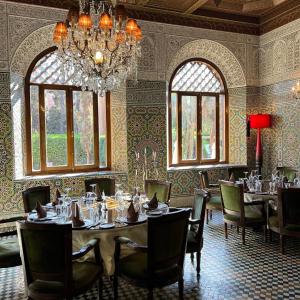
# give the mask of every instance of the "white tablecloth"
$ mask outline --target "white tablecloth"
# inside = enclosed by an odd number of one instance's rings
[[[112,275],[114,272],[114,256],[115,244],[114,237],[119,236],[123,236],[129,238],[137,243],[145,245],[147,242],[147,223],[145,223],[136,225],[104,230],[102,229],[78,230],[73,230],[73,251],[77,251],[88,242],[92,238],[100,238],[100,250],[104,265],[107,275]],[[129,255],[133,251],[127,248],[123,248],[121,252],[122,256]],[[85,260],[93,258],[93,253],[91,250],[90,254],[84,257]]]

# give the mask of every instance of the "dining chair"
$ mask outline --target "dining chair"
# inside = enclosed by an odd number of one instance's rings
[[[35,209],[37,201],[38,201],[43,205],[45,205],[50,202],[50,186],[35,186],[37,187],[32,187],[22,192],[23,203],[24,207],[25,213],[28,213]]]
[[[154,195],[156,193],[157,198],[159,202],[163,202],[167,204],[169,204],[171,193],[171,182],[166,181],[152,180],[145,180],[144,185],[145,192],[148,198],[151,199]]]
[[[206,191],[199,189],[195,189],[194,201],[193,205],[192,214],[192,219],[189,220],[190,227],[188,231],[187,243],[187,247],[186,252],[191,254],[191,259],[193,259],[193,255],[196,251],[197,268],[196,266],[197,276],[200,272],[200,266],[201,252],[203,245],[203,233],[205,214],[205,210],[207,203],[208,195]]]
[[[243,184],[237,184],[233,182],[227,181],[219,181],[220,183],[222,206],[225,231],[225,238],[228,239],[228,233],[227,224],[234,225],[238,227],[242,227],[242,241],[245,245],[245,227],[251,227],[261,225],[263,226],[265,239],[265,241],[267,236],[266,225],[266,219],[264,214],[264,210],[260,213],[252,207],[258,205],[263,205],[266,203],[263,201],[244,202],[244,197]]]
[[[153,299],[153,289],[163,287],[178,282],[179,290],[179,298],[183,300],[183,291],[184,287],[183,272],[184,260],[186,249],[188,225],[190,213],[190,209],[182,209],[157,217],[148,217],[148,229],[147,246],[139,245],[127,238],[123,237],[115,237],[115,270],[113,283],[114,289],[114,299],[118,299],[118,282],[119,276],[134,285],[148,289],[148,299]],[[134,250],[134,253],[125,257],[121,257],[121,245],[129,247]]]
[[[208,196],[206,206],[206,223],[208,224],[209,220],[209,216],[211,220],[212,218],[212,212],[215,211],[222,211],[221,198],[219,186],[219,184],[213,184],[209,183],[208,171],[201,171],[199,172],[200,184],[200,188],[208,192]]]
[[[285,178],[286,176],[289,182],[293,182],[297,175],[298,170],[294,169],[290,167],[282,166],[284,167],[278,167],[276,168],[280,175],[284,176]]]
[[[228,180],[230,180],[230,178],[234,178],[236,182],[240,178],[245,178],[245,172],[247,172],[249,171],[248,167],[228,167],[227,170]]]
[[[278,233],[280,236],[280,245],[281,253],[284,254],[285,252],[285,237],[287,236],[300,238],[300,188],[278,188],[277,213],[277,215],[270,216],[268,220],[268,225],[270,236],[270,240],[272,240],[272,231]]]
[[[35,300],[70,299],[89,290],[97,281],[99,297],[101,298],[102,294],[102,269],[99,246],[99,239],[93,238],[83,247],[77,252],[72,253],[72,224],[58,224],[52,223],[44,224],[18,221],[17,228],[21,254],[26,292],[29,298]],[[95,262],[88,261],[80,262],[77,260],[83,257],[92,250],[94,251]]]
[[[96,193],[99,198],[101,198],[101,195],[104,190],[105,196],[110,196],[115,195],[115,179],[111,178],[92,178],[90,179],[86,179],[85,182],[85,191],[87,192],[91,192],[92,190],[91,184],[96,184]]]
[[[0,232],[0,268],[6,268],[13,267],[21,265],[20,249],[19,248],[18,240],[16,236],[16,231],[14,226],[12,230],[4,230]],[[14,217],[9,217],[4,219],[0,219],[0,223],[1,227],[4,224],[9,224],[18,220],[21,220],[25,218],[22,216],[12,216]]]

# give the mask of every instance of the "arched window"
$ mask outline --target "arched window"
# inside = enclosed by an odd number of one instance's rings
[[[40,54],[32,63],[25,78],[25,99],[26,153],[26,175],[60,173],[106,170],[110,168],[110,104],[109,93],[103,96],[99,96],[89,91],[84,91],[74,82],[72,73],[64,74],[62,65],[53,47]]]
[[[168,112],[169,120],[169,166],[184,165],[191,165],[221,163],[227,162],[227,126],[227,91],[224,78],[220,71],[211,63],[202,59],[195,59],[184,62],[176,69],[170,81],[169,92]]]

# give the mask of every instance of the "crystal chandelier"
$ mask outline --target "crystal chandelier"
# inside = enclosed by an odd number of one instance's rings
[[[293,97],[298,100],[300,99],[300,82],[298,81],[296,85],[293,87],[292,88]]]
[[[142,38],[141,28],[134,19],[130,19],[125,16],[125,8],[121,5],[112,5],[108,1],[94,0],[79,0],[79,9],[70,9],[66,21],[57,23],[54,32],[53,39],[57,47],[58,56],[62,61],[63,68],[62,73],[74,76],[73,81],[76,86],[81,86],[83,90],[88,90],[103,94],[104,91],[116,89],[132,74],[137,81],[137,67],[138,59],[141,55],[141,49],[140,42]]]

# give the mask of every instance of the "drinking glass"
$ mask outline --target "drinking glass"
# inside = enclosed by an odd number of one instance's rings
[[[290,188],[291,184],[289,182],[285,182],[284,185],[285,188]]]

